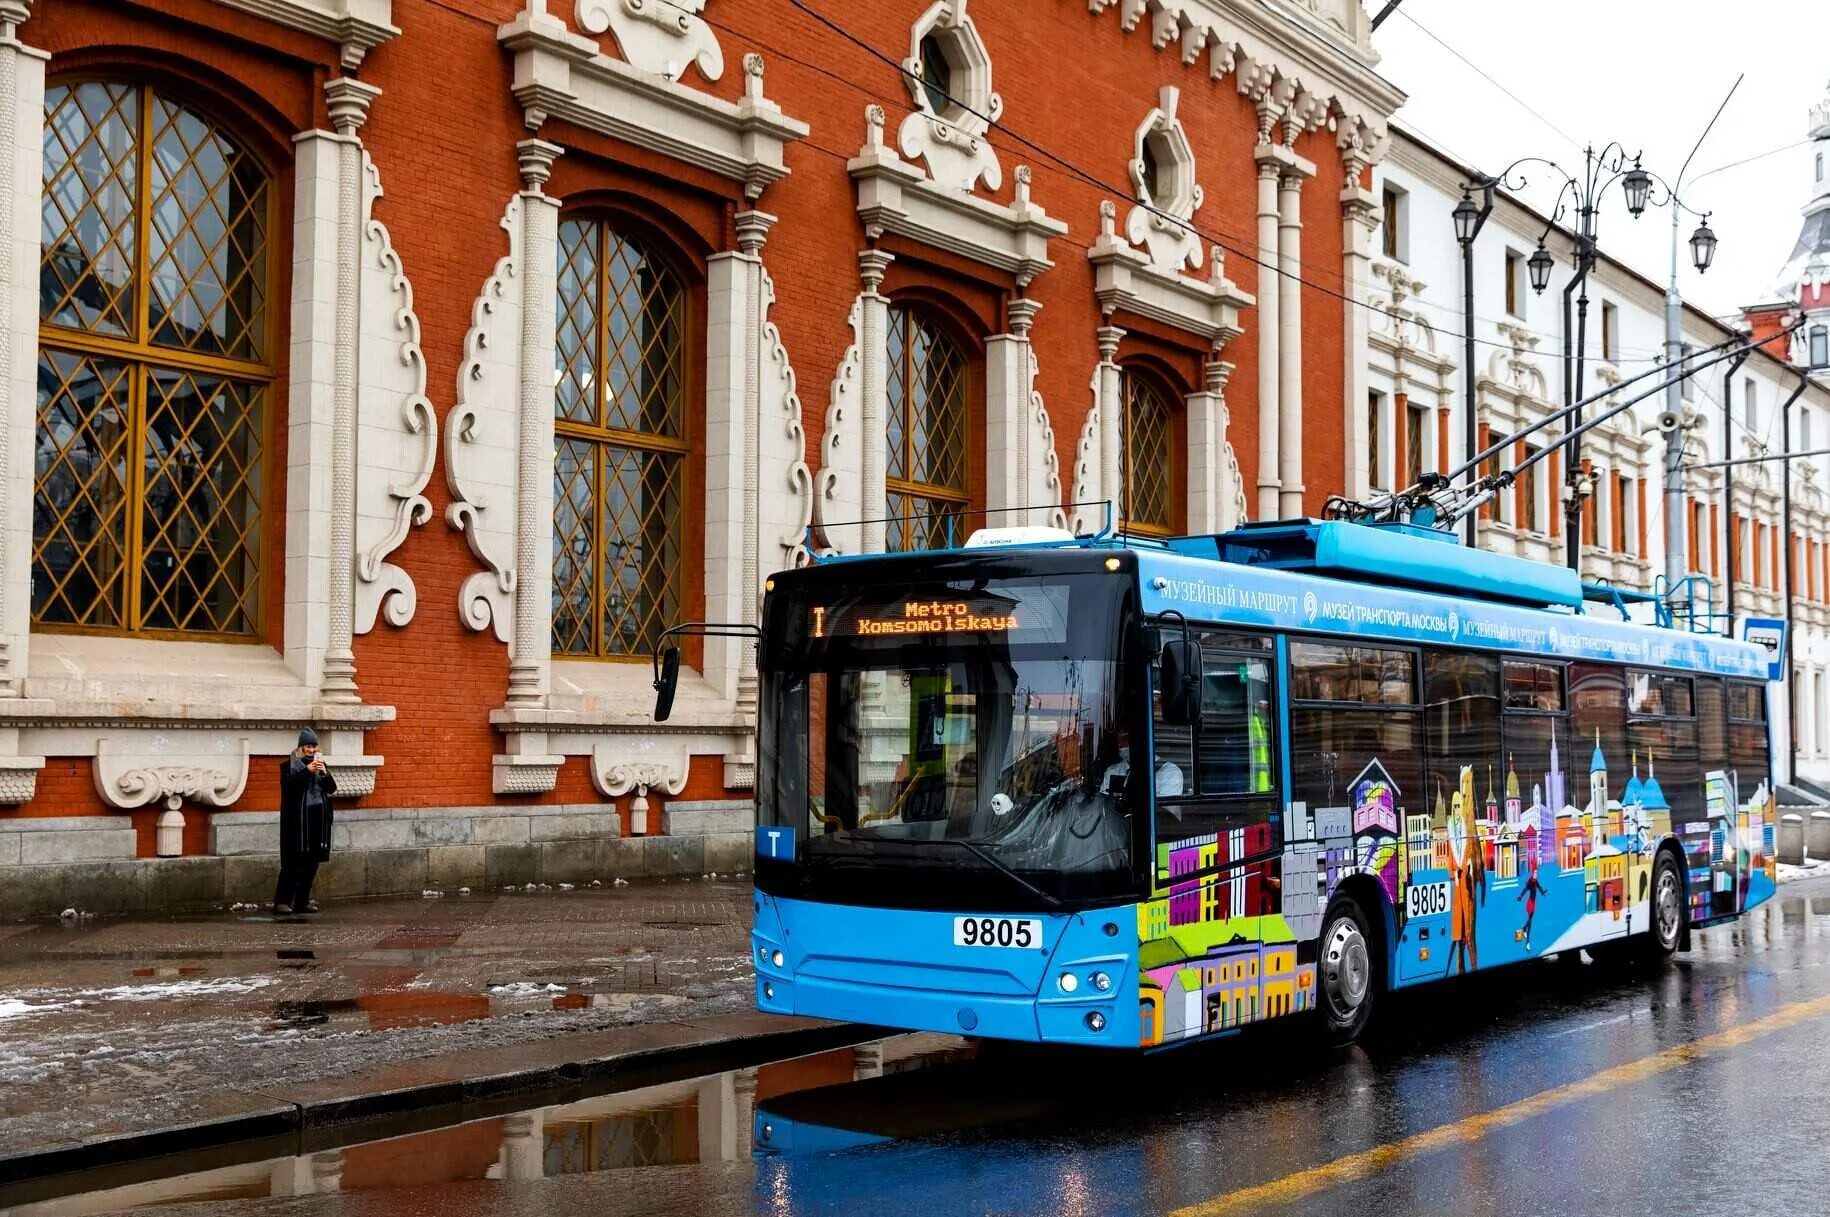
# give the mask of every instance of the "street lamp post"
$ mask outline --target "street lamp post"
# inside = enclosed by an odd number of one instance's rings
[[[1462,251],[1464,298],[1463,336],[1464,340],[1464,438],[1466,451],[1470,456],[1479,451],[1476,392],[1473,243],[1493,210],[1495,191],[1500,179],[1479,178],[1464,187],[1463,194],[1452,213],[1456,236]],[[1471,548],[1477,545],[1477,512],[1470,512],[1466,518],[1466,543]],[[1481,192],[1482,200],[1477,207],[1470,192],[1477,189]]]
[[[1465,440],[1470,457],[1479,450],[1475,387],[1472,245],[1493,208],[1496,188],[1523,189],[1526,179],[1509,180],[1522,165],[1535,164],[1548,168],[1562,181],[1549,222],[1527,264],[1532,290],[1540,295],[1547,289],[1555,262],[1544,242],[1568,209],[1573,209],[1574,273],[1563,291],[1562,338],[1563,402],[1570,438],[1565,455],[1567,565],[1580,572],[1583,500],[1592,493],[1594,477],[1582,468],[1580,435],[1586,352],[1587,282],[1597,256],[1597,216],[1602,195],[1619,182],[1630,215],[1636,219],[1652,204],[1686,210],[1671,186],[1642,167],[1638,154],[1629,159],[1624,146],[1612,141],[1599,152],[1587,147],[1581,177],[1571,175],[1554,162],[1538,157],[1522,157],[1497,176],[1474,175],[1451,213],[1464,261],[1464,354]],[[1701,273],[1712,263],[1717,242],[1705,218],[1690,240],[1694,264]],[[1682,566],[1681,486],[1677,491],[1679,507],[1668,521],[1667,566],[1675,551]],[[1475,543],[1474,520],[1470,512],[1468,542]],[[1682,436],[1678,434],[1676,459],[1681,470]],[[1652,199],[1655,185],[1663,189],[1664,199]],[[1679,481],[1674,474],[1667,479],[1668,492]]]

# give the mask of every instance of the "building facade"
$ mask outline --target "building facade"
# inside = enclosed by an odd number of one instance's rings
[[[753,620],[763,579],[816,546],[848,553],[923,544],[984,522],[1096,522],[1110,511],[1139,533],[1226,529],[1243,518],[1310,514],[1354,479],[1371,380],[1379,205],[1372,178],[1402,94],[1380,76],[1359,0],[1042,0],[1021,6],[894,0],[816,10],[787,0],[156,0],[0,0],[0,575],[0,912],[265,899],[274,866],[278,767],[304,725],[317,730],[340,787],[329,894],[738,869],[747,862],[756,688],[752,655],[724,639],[692,645],[673,720],[651,722],[648,658],[663,628],[685,619]]]
[[[1783,782],[1794,772],[1786,741],[1795,737],[1798,776],[1830,780],[1830,499],[1824,458],[1713,467],[1714,462],[1830,447],[1830,386],[1811,378],[1785,413],[1781,409],[1802,384],[1794,358],[1808,355],[1808,339],[1756,349],[1743,364],[1718,363],[1683,380],[1679,426],[1684,430],[1682,569],[1695,578],[1689,600],[1714,629],[1744,633],[1749,620],[1784,620],[1791,600],[1792,679],[1773,685],[1774,769]],[[1374,304],[1365,412],[1348,437],[1351,493],[1407,487],[1422,473],[1452,469],[1468,458],[1462,344],[1462,257],[1450,215],[1474,171],[1400,128],[1394,128],[1390,153],[1375,172],[1383,219],[1371,274]],[[1477,544],[1542,561],[1566,562],[1572,488],[1580,495],[1581,567],[1584,580],[1639,592],[1662,591],[1666,549],[1665,396],[1661,391],[1583,435],[1578,480],[1571,480],[1559,423],[1515,444],[1490,471],[1553,449],[1478,513]],[[1477,449],[1557,413],[1564,405],[1562,292],[1573,275],[1573,240],[1567,228],[1503,193],[1474,245]],[[1587,395],[1621,386],[1588,413],[1591,418],[1658,382],[1632,380],[1665,356],[1664,288],[1606,256],[1606,223],[1628,223],[1624,208],[1604,221],[1600,254],[1589,278],[1580,388]],[[1797,316],[1790,306],[1756,310],[1733,327],[1686,305],[1680,325],[1684,346],[1699,353],[1742,332],[1768,334]],[[1541,239],[1555,260],[1547,291],[1532,291],[1527,262]],[[1791,477],[1791,533],[1786,532],[1785,481]],[[1811,206],[1830,208],[1828,193]]]

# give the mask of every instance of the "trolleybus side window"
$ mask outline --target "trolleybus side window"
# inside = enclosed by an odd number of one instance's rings
[[[1730,767],[1727,735],[1725,687],[1720,678],[1698,677],[1696,683],[1696,703],[1699,741],[1699,769],[1705,774],[1714,771],[1725,771]]]
[[[1769,762],[1766,690],[1761,683],[1733,681],[1728,684],[1728,743],[1731,763],[1737,772],[1740,786],[1739,796],[1743,804],[1752,797],[1756,787],[1767,779]]]
[[[1278,809],[1277,748],[1271,639],[1265,636],[1203,633],[1196,635],[1202,651],[1203,676],[1198,731],[1164,722],[1160,685],[1153,705],[1156,754],[1154,783],[1159,841],[1168,842],[1181,838],[1268,822]]]
[[[1623,789],[1617,779],[1609,807],[1612,827],[1614,799],[1622,803],[1621,831],[1630,836],[1640,833],[1655,837],[1669,831],[1672,823],[1694,822],[1705,814],[1693,684],[1690,676],[1628,670],[1627,778]]]
[[[1567,709],[1566,669],[1559,663],[1506,660],[1503,669],[1506,705],[1502,718],[1502,745],[1506,756],[1500,844],[1496,852],[1493,874],[1495,885],[1526,882],[1535,868],[1543,865],[1553,874],[1566,859],[1558,852],[1558,820],[1577,793],[1568,786],[1573,753]],[[1580,864],[1580,850],[1570,861]]]
[[[1467,769],[1476,786],[1477,818],[1497,819],[1505,773],[1500,738],[1500,663],[1494,656],[1471,652],[1429,650],[1422,653],[1427,728],[1428,789],[1407,804],[1414,815],[1452,806],[1454,793],[1461,789],[1463,769]]]
[[[1422,788],[1422,714],[1417,701],[1417,653],[1412,650],[1302,641],[1290,645],[1291,712],[1292,800],[1305,802],[1310,809],[1353,808],[1356,797],[1390,797],[1394,817],[1419,801]]]

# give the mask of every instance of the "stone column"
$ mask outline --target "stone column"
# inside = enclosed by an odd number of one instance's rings
[[[738,1160],[740,1144],[746,1156],[749,1148],[746,1128],[744,1140],[740,1141],[736,1126],[736,1105],[732,1073],[724,1073],[702,1080],[697,1087],[697,1105],[699,1161],[703,1163]]]
[[[544,1110],[529,1113],[510,1115],[503,1120],[499,1164],[502,1179],[524,1181],[544,1178]]]
[[[545,370],[555,367],[558,200],[543,191],[561,147],[535,138],[517,143],[517,155],[524,186],[521,196],[522,250],[524,283],[521,316],[516,488],[516,587],[507,698],[508,706],[534,708],[545,705],[549,688],[551,640],[551,536],[554,435],[554,383]]]
[[[1382,215],[1375,194],[1361,186],[1362,175],[1373,161],[1360,124],[1343,119],[1338,137],[1346,180],[1339,196],[1343,214],[1343,260],[1344,412],[1346,444],[1346,495],[1361,500],[1371,491],[1375,471],[1369,467],[1367,420],[1370,315],[1366,303],[1371,280],[1373,234],[1378,230]]]
[[[745,1155],[754,1144],[755,1100],[759,1074],[754,1068],[739,1070],[732,1074],[732,1083],[734,1107],[733,1119]]]
[[[30,16],[28,0],[0,0],[0,391],[6,394],[0,409],[0,698],[22,696],[28,660],[36,420],[36,371],[45,65],[48,55],[19,41],[16,27]],[[0,802],[12,801],[0,790]],[[0,788],[8,784],[1,772]]]
[[[1100,361],[1098,368],[1098,403],[1100,426],[1100,496],[1110,505],[1106,518],[1098,523],[1102,527],[1117,527],[1120,521],[1123,495],[1122,403],[1122,373],[1116,361],[1117,349],[1125,333],[1121,327],[1108,324],[1096,330]]]
[[[1279,178],[1278,309],[1278,341],[1279,511],[1285,519],[1304,515],[1302,470],[1304,409],[1302,374],[1301,259],[1301,187],[1314,173],[1314,166],[1291,153]]]
[[[756,621],[761,587],[758,461],[761,420],[761,345],[763,274],[760,253],[775,217],[752,209],[736,216],[738,249],[709,257],[706,404],[706,619],[723,622]],[[755,673],[749,656],[753,648],[739,640],[705,639],[705,675],[723,696],[755,707]]]
[[[884,1071],[884,1047],[880,1040],[855,1047],[853,1051],[854,1059],[854,1080],[881,1077]]]
[[[1191,535],[1229,531],[1238,524],[1232,493],[1226,483],[1227,408],[1223,394],[1234,365],[1214,359],[1204,364],[1204,390],[1186,397],[1188,458],[1187,465],[1187,530]]]
[[[862,349],[860,353],[860,418],[862,477],[861,484],[862,518],[870,522],[861,525],[861,552],[883,552],[886,540],[887,488],[887,441],[888,381],[887,348],[888,301],[877,291],[894,254],[869,248],[858,253],[861,287]]]
[[[1029,335],[1042,303],[1019,296],[1007,304],[1009,332],[991,337],[986,344],[987,411],[986,418],[986,527],[1008,527],[1033,523],[1030,512],[1015,509],[1034,507],[1037,488],[1031,485],[1031,465],[1029,413],[1033,352]]]
[[[1256,298],[1258,318],[1258,518],[1265,521],[1280,518],[1281,460],[1279,318],[1281,304],[1278,194],[1281,164],[1276,154],[1281,150],[1271,144],[1260,144],[1255,153],[1258,169],[1257,209],[1258,279]]]
[[[362,205],[362,147],[357,133],[380,89],[349,77],[338,77],[325,84],[329,115],[340,140],[337,150],[336,262],[334,320],[335,342],[332,375],[331,502],[327,616],[329,635],[324,661],[321,695],[326,702],[353,703],[360,701],[352,646],[354,609],[356,437],[358,402],[359,271]]]

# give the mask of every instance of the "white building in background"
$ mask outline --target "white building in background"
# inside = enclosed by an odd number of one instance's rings
[[[1462,360],[1463,274],[1451,213],[1474,171],[1394,125],[1392,151],[1374,173],[1385,216],[1371,273],[1373,303],[1365,417],[1354,426],[1348,464],[1351,494],[1409,486],[1422,473],[1452,469],[1467,458]],[[1562,294],[1573,272],[1573,241],[1568,231],[1502,192],[1474,247],[1477,435],[1481,446],[1559,411],[1564,400]],[[1696,609],[1740,634],[1747,618],[1784,617],[1783,465],[1775,463],[1687,470],[1683,484],[1687,571],[1697,576]],[[1665,556],[1665,438],[1657,426],[1666,401],[1662,391],[1584,435],[1580,451],[1590,491],[1582,516],[1584,581],[1649,593],[1662,588]],[[1791,774],[1787,741],[1796,700],[1798,773],[1830,782],[1830,493],[1830,460],[1804,460],[1792,465],[1794,677],[1771,697],[1776,774]],[[1687,465],[1782,452],[1781,405],[1800,383],[1782,341],[1773,355],[1757,350],[1731,376],[1722,362],[1683,382]],[[1586,393],[1627,382],[1663,356],[1663,286],[1606,256],[1608,225],[1631,223],[1622,206],[1601,224],[1601,255],[1590,274],[1583,382]],[[1558,450],[1526,472],[1480,515],[1478,544],[1550,563],[1566,561],[1568,484],[1564,453]],[[1791,451],[1830,446],[1830,385],[1812,382],[1791,409]],[[1682,340],[1694,351],[1721,343],[1739,330],[1686,305]],[[1527,262],[1542,238],[1556,263],[1543,294],[1532,291]],[[1561,439],[1565,428],[1556,423],[1514,446],[1508,466]],[[1814,215],[1830,235],[1830,201],[1821,182]],[[1830,135],[1829,101],[1813,114]],[[1820,277],[1830,324],[1830,269]]]

